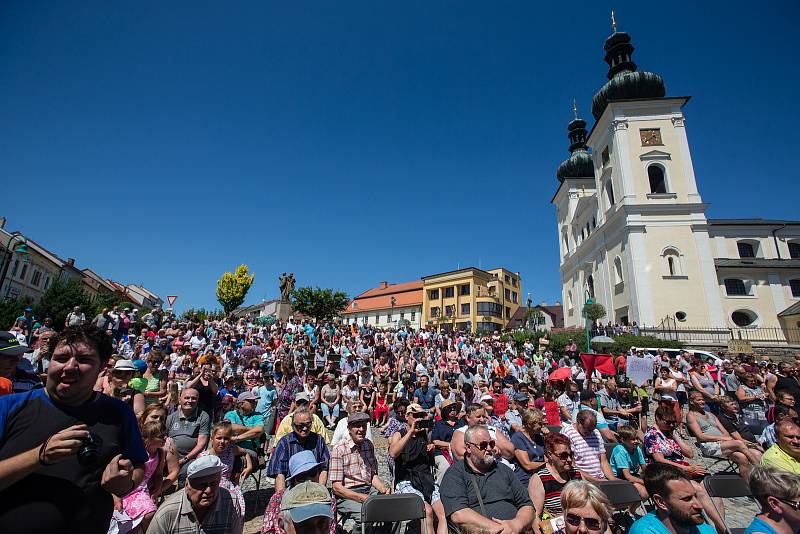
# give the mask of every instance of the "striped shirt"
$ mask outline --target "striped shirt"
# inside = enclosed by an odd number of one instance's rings
[[[562,428],[561,433],[569,438],[575,462],[575,467],[593,477],[597,478],[604,479],[605,475],[602,470],[600,461],[601,455],[605,453],[605,449],[601,435],[597,429],[593,430],[592,434],[585,438],[575,429],[574,425],[568,425]]]
[[[576,469],[572,470],[569,477],[566,482],[562,483],[555,479],[547,467],[545,466],[536,471],[542,483],[544,491],[544,509],[553,516],[558,516],[564,513],[561,503],[561,493],[565,485],[572,480],[578,480],[582,478],[580,472]]]

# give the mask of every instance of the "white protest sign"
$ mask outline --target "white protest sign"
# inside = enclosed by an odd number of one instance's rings
[[[628,356],[626,374],[632,383],[640,387],[648,381],[653,379],[653,365],[654,359],[650,354],[645,357]]]

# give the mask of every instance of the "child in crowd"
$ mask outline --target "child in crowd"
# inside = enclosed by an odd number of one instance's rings
[[[644,486],[644,482],[640,475],[645,462],[641,446],[642,441],[639,437],[637,430],[627,425],[620,425],[617,430],[620,442],[614,447],[609,462],[611,466],[613,473],[617,478],[631,482],[636,488],[643,499],[648,499],[648,494]]]
[[[209,455],[218,456],[223,465],[222,477],[219,485],[229,491],[234,499],[238,501],[240,514],[244,517],[245,503],[243,493],[237,482],[241,479],[246,479],[253,470],[253,463],[250,456],[246,450],[232,443],[232,430],[230,421],[224,419],[212,427],[210,448],[202,452],[198,457]],[[234,464],[237,457],[243,458],[245,466],[238,478],[234,474]]]

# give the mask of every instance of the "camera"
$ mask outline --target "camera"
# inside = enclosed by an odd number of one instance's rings
[[[101,438],[98,436],[90,433],[88,437],[84,439],[82,444],[77,453],[77,459],[79,464],[83,466],[94,466],[98,461],[100,453],[100,446],[102,442]]]
[[[433,425],[433,420],[428,418],[424,419],[418,420],[416,422],[416,428],[419,429],[431,429]]]

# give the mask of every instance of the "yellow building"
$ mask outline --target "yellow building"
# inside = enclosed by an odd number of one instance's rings
[[[491,332],[504,329],[521,304],[522,287],[520,273],[501,268],[486,270],[471,267],[423,277],[422,326],[447,331],[455,329],[476,332]]]

